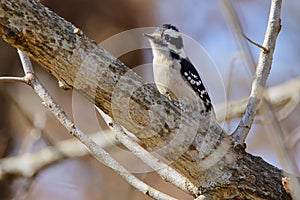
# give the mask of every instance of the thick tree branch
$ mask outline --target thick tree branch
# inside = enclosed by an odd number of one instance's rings
[[[147,149],[164,154],[165,158],[171,162],[176,159],[173,165],[186,176],[199,185],[198,181],[203,171],[198,169],[198,161],[213,149],[215,144],[226,135],[216,122],[212,122],[211,129],[213,135],[207,134],[215,142],[204,147],[189,146],[193,141],[199,124],[198,120],[184,113],[156,90],[118,60],[109,54],[86,36],[74,26],[33,0],[9,1],[1,0],[0,33],[7,42],[25,52],[44,67],[60,81],[69,87],[75,88],[107,114],[139,138]],[[226,139],[222,148],[229,148],[230,140]],[[200,159],[196,149],[204,148]],[[186,152],[184,157],[175,153],[182,151]],[[204,120],[200,120],[201,123],[205,124]],[[183,137],[185,142],[180,141]],[[193,136],[186,133],[193,133]],[[171,154],[176,154],[175,158]]]
[[[148,185],[137,178],[133,175],[125,168],[121,165],[113,158],[102,148],[96,143],[88,136],[81,131],[70,119],[66,114],[54,100],[36,77],[35,77],[29,57],[25,54],[19,50],[18,51],[25,74],[24,78],[26,83],[31,86],[37,95],[42,99],[43,105],[49,109],[66,129],[83,144],[84,144],[95,158],[104,163],[116,172],[121,176],[132,186],[138,190],[151,197],[158,200],[176,200],[176,199],[157,190]],[[42,153],[47,153],[46,151]],[[54,157],[53,159],[58,159]]]
[[[51,147],[46,147],[43,149],[34,153],[29,153],[24,155],[20,155],[13,157],[4,158],[0,160],[0,164],[1,174],[3,176],[7,174],[18,175],[25,177],[30,177],[35,174],[41,169],[48,165],[50,165],[64,158],[70,158],[84,156],[88,154],[88,150],[75,139],[69,139],[64,141],[59,142]],[[295,78],[295,79],[279,85],[267,89],[266,93],[268,94],[269,100],[273,107],[280,109],[286,107],[290,107],[289,104],[299,104],[299,102],[290,102],[294,95],[300,96],[300,78]],[[242,116],[245,107],[247,103],[247,98],[243,98],[235,101],[230,102],[228,107],[225,109],[223,104],[215,107],[218,113],[222,113],[226,110],[228,111],[227,113],[226,120],[230,120]],[[111,145],[111,143],[105,143],[106,140],[102,137],[101,133],[96,133],[90,137],[99,145],[104,148],[108,146],[105,145]],[[294,139],[288,138],[287,140],[291,147],[292,148],[299,139],[296,134],[292,134]],[[112,137],[108,140],[118,143],[113,135],[109,131],[104,134],[106,138],[110,136]],[[45,157],[43,152],[47,152],[48,157]],[[23,160],[27,160],[26,164]],[[224,119],[225,116],[220,118]],[[31,171],[27,171],[28,168]]]
[[[199,194],[198,188],[185,177],[180,174],[175,170],[168,165],[161,161],[153,155],[147,151],[136,142],[132,140],[129,136],[127,136],[125,132],[121,126],[110,118],[106,116],[105,115],[101,110],[98,110],[101,115],[107,124],[110,128],[115,134],[117,139],[118,140],[129,150],[145,163],[154,170],[165,180],[171,183],[179,188],[184,191],[194,194]]]
[[[209,129],[205,131],[206,119],[195,118],[192,113],[184,113],[167,99],[159,94],[157,90],[145,83],[143,79],[130,70],[122,63],[98,46],[74,26],[47,9],[38,2],[31,0],[0,0],[0,35],[11,45],[24,51],[40,64],[66,86],[76,89],[97,105],[103,111],[139,138],[147,150],[163,153],[166,160],[171,161],[176,160],[170,165],[185,176],[203,192],[214,199],[236,196],[242,199],[248,197],[278,199],[290,199],[281,184],[281,171],[268,164],[261,159],[245,153],[244,149],[233,149],[231,140],[215,121],[211,121]],[[174,158],[172,154],[184,149],[183,153]]]

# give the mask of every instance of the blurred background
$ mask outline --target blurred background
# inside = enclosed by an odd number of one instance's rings
[[[188,0],[184,1],[176,0],[129,0],[125,1],[113,0],[108,1],[92,0],[87,1],[81,0],[40,0],[44,5],[75,25],[91,38],[99,43],[120,32],[135,28],[146,27],[155,27],[165,23],[169,23],[177,26],[179,30],[199,43],[207,52],[222,78],[222,83],[227,91],[219,92],[219,84],[213,84],[216,74],[212,73],[205,74],[205,78],[215,104],[223,103],[224,99],[235,100],[248,96],[251,88],[252,72],[246,63],[236,39],[233,26],[223,1]],[[66,159],[48,166],[39,171],[34,177],[29,179],[23,178],[10,177],[0,182],[0,199],[63,199],[70,198],[74,200],[85,199],[150,199],[133,189],[119,176],[90,156],[85,156],[80,158]],[[28,86],[18,83],[0,83],[0,110],[2,114],[0,118],[0,157],[13,156],[27,152],[34,152],[71,137],[69,134],[43,106],[38,98]],[[300,52],[299,22],[300,16],[300,1],[284,1],[282,9],[282,28],[278,38],[271,72],[267,82],[268,87],[282,84],[300,76],[299,56]],[[245,35],[257,43],[262,44],[269,13],[270,1],[252,0],[237,0],[232,2],[236,11]],[[280,168],[283,167],[274,145],[271,138],[260,117],[258,116],[247,140],[247,151],[255,155],[261,156],[266,161]],[[300,145],[298,145],[300,130],[299,122],[300,108],[298,104],[279,122],[287,137],[291,139],[290,152],[299,164]],[[34,64],[37,75],[55,99],[71,117],[72,115],[72,91],[65,91],[58,88],[57,81],[39,66]],[[1,76],[8,75],[23,76],[16,50],[0,39]],[[165,183],[154,173],[136,173],[137,176],[154,187],[159,189],[180,199],[193,199],[184,193]],[[150,48],[128,53],[119,57],[127,66],[133,68],[142,64],[151,62],[152,56]],[[239,119],[233,119],[224,123],[224,127],[230,134],[235,128]],[[250,44],[249,49],[256,63],[260,51],[258,47]],[[82,118],[86,120],[87,125],[91,116],[84,112],[84,104],[75,108],[82,111]],[[96,133],[99,127],[87,126],[82,129],[88,133]],[[151,71],[139,72],[144,76],[152,76]]]

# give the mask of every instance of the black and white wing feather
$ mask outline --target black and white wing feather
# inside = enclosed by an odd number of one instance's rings
[[[182,58],[180,59],[181,69],[181,74],[183,77],[190,85],[200,98],[202,100],[205,107],[205,112],[207,113],[212,111],[213,110],[213,106],[212,105],[211,100],[205,87],[196,69],[195,68],[188,59],[184,58]]]

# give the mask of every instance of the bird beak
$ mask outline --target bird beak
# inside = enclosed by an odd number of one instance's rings
[[[150,40],[155,40],[155,35],[151,34],[144,33],[144,36]]]

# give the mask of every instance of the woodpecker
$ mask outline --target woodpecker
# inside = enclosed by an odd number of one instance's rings
[[[159,92],[172,100],[182,101],[184,105],[189,105],[193,109],[198,109],[201,114],[206,116],[212,114],[214,115],[214,109],[212,105],[211,100],[202,80],[201,79],[196,69],[185,54],[182,35],[176,27],[170,24],[165,24],[156,29],[153,34],[144,34],[149,41],[152,49],[153,57],[153,71],[154,81]]]

